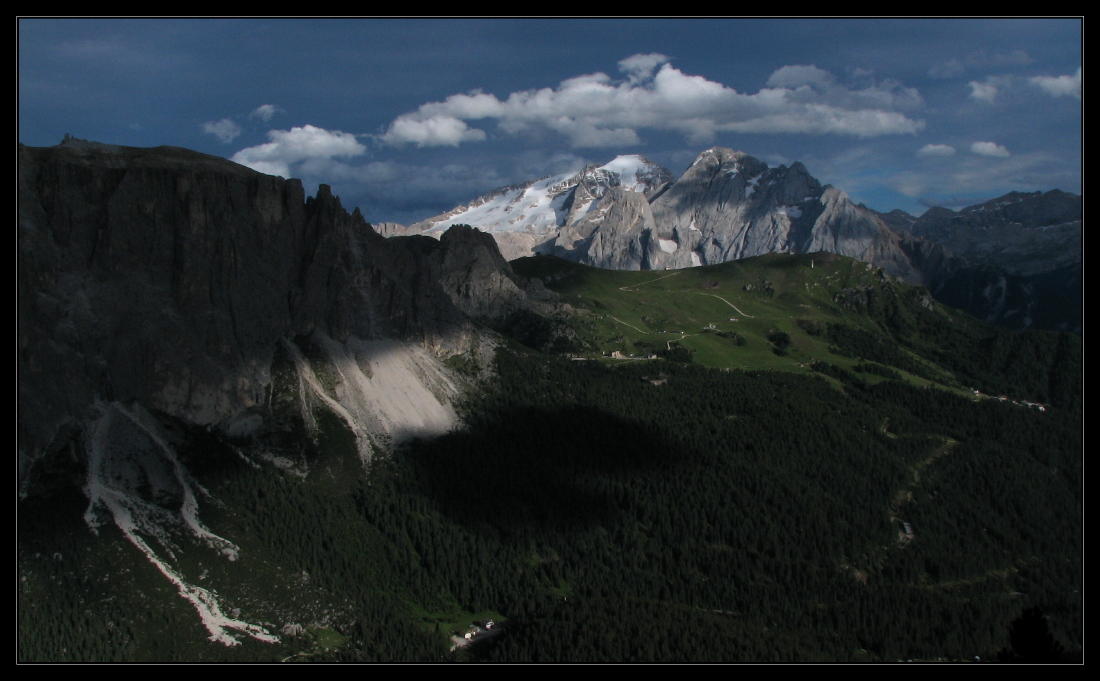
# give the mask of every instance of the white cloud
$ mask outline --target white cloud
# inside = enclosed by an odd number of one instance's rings
[[[923,158],[947,157],[954,155],[956,151],[953,146],[942,144],[927,144],[915,153],[917,156]]]
[[[358,156],[364,154],[366,150],[353,134],[337,131],[330,131],[309,125],[294,127],[290,131],[272,130],[267,133],[270,142],[238,151],[231,160],[263,173],[281,176],[288,179],[291,175],[290,165],[311,160]]]
[[[812,65],[788,65],[780,68],[771,75],[766,83],[768,87],[795,88],[804,85],[823,87],[829,87],[836,81],[831,73]]]
[[[972,153],[984,156],[995,157],[1006,157],[1010,156],[1009,150],[1005,147],[992,142],[979,141],[972,144],[970,148]]]
[[[259,118],[265,123],[270,121],[276,113],[284,113],[283,109],[273,104],[265,104],[258,107],[249,114],[249,118]]]
[[[1077,99],[1081,99],[1082,81],[1082,71],[1079,67],[1074,75],[1052,76],[1039,76],[1028,79],[1031,85],[1039,87],[1052,96],[1056,97],[1069,96]]]
[[[1004,84],[990,76],[984,83],[976,81],[970,81],[969,84],[972,89],[969,98],[990,103],[994,103],[999,90],[999,86]]]
[[[433,146],[458,146],[461,142],[472,141],[483,141],[486,137],[485,131],[474,128],[469,128],[465,122],[457,117],[445,115],[436,115],[420,120],[406,116],[400,117],[393,122],[386,134],[381,137],[383,142],[396,146],[414,142],[418,147]]]
[[[654,70],[659,66],[670,61],[665,55],[657,53],[647,54],[637,54],[622,60],[618,64],[621,71],[627,74],[631,83],[640,83],[652,78]]]
[[[749,95],[699,76],[688,75],[671,66],[663,54],[630,56],[619,63],[627,78],[618,82],[601,72],[567,79],[554,88],[512,92],[505,100],[480,92],[454,95],[441,102],[428,103],[395,119],[378,141],[391,145],[442,146],[487,139],[484,130],[468,127],[466,120],[493,119],[502,132],[512,135],[540,129],[554,130],[568,138],[573,147],[618,147],[642,143],[637,132],[642,129],[677,131],[694,144],[711,140],[717,132],[801,133],[850,135],[863,138],[889,134],[912,134],[924,128],[924,122],[910,119],[897,110],[913,109],[923,104],[919,92],[894,81],[869,82],[860,88],[840,83],[831,73],[813,66],[786,66],[773,73],[766,88]]]
[[[214,135],[223,143],[227,144],[240,135],[242,131],[241,127],[230,119],[226,118],[215,122],[206,122],[203,127],[204,133]]]

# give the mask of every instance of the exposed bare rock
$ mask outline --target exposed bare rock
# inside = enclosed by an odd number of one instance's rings
[[[560,257],[606,268],[632,270],[651,269],[658,264],[655,260],[657,243],[652,238],[655,228],[652,212],[644,194],[616,186],[606,191],[597,210],[589,212],[578,222],[561,230],[551,249],[544,250]]]
[[[925,270],[924,282],[939,300],[987,321],[1014,329],[1037,328],[1080,333],[1082,326],[1082,196],[1055,190],[1031,193],[1012,192],[1001,197],[957,211],[935,206],[917,218],[900,211],[878,215],[903,235],[918,235],[910,241],[921,246],[912,250],[908,240],[903,242],[912,263]],[[930,264],[928,243],[955,254],[950,259],[933,252]]]
[[[637,155],[619,156],[603,167],[590,164],[579,172],[545,177],[522,184],[504,187],[488,193],[467,204],[414,225],[410,228],[437,237],[451,225],[467,224],[493,235],[502,253],[509,259],[554,251],[561,248],[571,251],[576,247],[568,243],[569,235],[559,239],[559,230],[575,228],[590,218],[605,212],[609,205],[609,193],[616,188],[622,189],[616,196],[635,193],[650,201],[666,190],[674,178],[668,170]],[[590,222],[583,230],[586,238],[591,235],[594,225]],[[584,248],[575,255],[583,258]]]
[[[1007,274],[1029,276],[1073,265],[1082,260],[1082,197],[1057,190],[1045,192],[1025,193],[1013,192],[987,202],[968,207],[957,212],[934,206],[912,222],[908,229],[912,234],[941,244],[971,263],[1003,268]]]
[[[415,234],[419,234],[420,230],[413,227],[409,227],[398,223],[386,222],[380,223],[372,223],[372,226],[379,235],[387,238],[394,236],[403,236]]]
[[[901,246],[901,238],[871,211],[852,203],[847,194],[836,188],[819,184],[800,163],[772,168],[745,153],[715,147],[702,153],[680,179],[652,204],[659,238],[676,244],[663,264],[674,267],[716,263],[775,252],[831,252],[853,257],[881,266],[889,273],[915,283],[922,283],[921,272],[912,265]]]
[[[260,406],[271,383],[271,363],[280,340],[318,332],[338,343],[389,339],[425,348],[438,357],[468,350],[481,336],[468,317],[505,314],[523,304],[529,284],[514,277],[489,237],[464,233],[440,241],[423,237],[383,239],[365,222],[357,209],[349,215],[325,184],[308,200],[300,182],[264,175],[222,159],[175,147],[141,149],[71,141],[53,148],[19,147],[18,292],[19,447],[25,461],[37,458],[66,424],[85,422],[95,401],[136,402],[198,425],[216,425],[242,438],[263,425]]]
[[[526,305],[526,295],[523,288],[524,283],[512,270],[498,249],[492,236],[464,224],[450,227],[442,236],[433,261],[436,277],[457,308],[472,318],[500,319]]]

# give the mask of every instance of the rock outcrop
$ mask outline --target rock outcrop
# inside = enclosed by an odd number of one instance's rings
[[[668,170],[637,155],[621,156],[602,166],[588,165],[578,173],[566,173],[494,190],[465,205],[411,226],[405,230],[438,237],[445,229],[457,224],[467,224],[493,235],[502,253],[509,260],[538,253],[550,253],[560,249],[571,251],[570,236],[578,230],[589,235],[618,198],[637,193],[647,202],[657,197],[670,186],[674,178]],[[569,234],[559,237],[561,229],[571,230]]]
[[[1057,190],[1045,192],[1026,193],[1012,192],[1001,197],[954,212],[946,208],[932,207],[906,228],[914,235],[941,244],[959,256],[974,264],[998,267],[1010,275],[1030,276],[1066,267],[1080,262],[1082,258],[1082,226],[1083,208],[1082,197]]]
[[[679,180],[651,204],[659,238],[673,243],[659,263],[670,268],[716,263],[775,252],[805,253],[822,251],[833,252],[872,263],[912,283],[924,283],[923,273],[911,263],[900,243],[902,239],[870,210],[854,204],[842,190],[820,184],[801,163],[772,168],[747,154],[717,147],[703,152]]]
[[[271,363],[281,341],[313,334],[348,346],[380,338],[416,345],[439,357],[467,350],[482,336],[469,318],[501,316],[523,305],[528,287],[537,294],[537,286],[514,276],[488,236],[461,230],[440,240],[423,237],[384,239],[367,224],[357,209],[349,215],[325,184],[307,200],[301,182],[264,175],[226,160],[175,147],[136,149],[72,140],[53,148],[19,147],[18,288],[19,447],[23,464],[37,457],[68,424],[85,422],[96,402],[139,402],[147,407],[199,425],[237,424],[241,414],[263,403],[271,384]]]
[[[942,207],[932,207],[918,218],[899,211],[880,216],[900,233],[916,235],[914,242],[932,243],[944,247],[955,256],[940,264],[937,275],[926,284],[938,299],[984,320],[1014,329],[1036,328],[1080,333],[1082,329],[1082,197],[1057,190],[1047,192],[1023,193],[1015,192],[956,212]]]

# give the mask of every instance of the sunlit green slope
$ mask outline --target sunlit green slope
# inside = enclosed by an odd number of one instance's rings
[[[972,389],[1040,402],[1060,401],[1068,407],[1080,392],[1080,340],[1046,332],[1009,333],[935,302],[925,289],[908,285],[869,264],[833,254],[775,254],[693,269],[636,272],[604,270],[548,257],[523,258],[510,263],[519,275],[539,278],[569,306],[559,318],[571,326],[576,335],[567,348],[576,356],[611,362],[642,361],[655,355],[723,369],[767,369],[807,372],[817,369],[840,377],[851,371],[870,384],[889,378],[970,393]]]

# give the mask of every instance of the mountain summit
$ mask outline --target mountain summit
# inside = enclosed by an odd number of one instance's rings
[[[567,229],[585,221],[600,220],[600,212],[609,202],[603,200],[614,188],[625,192],[640,193],[648,202],[670,185],[675,179],[671,172],[639,155],[623,155],[602,166],[590,164],[579,172],[549,176],[518,185],[504,187],[485,194],[469,203],[414,225],[406,231],[439,237],[451,225],[466,224],[494,235],[505,258],[511,259],[532,254],[536,249],[554,238],[561,229]]]
[[[676,269],[714,264],[772,253],[832,252],[865,261],[906,282],[926,286],[937,299],[989,321],[1016,328],[1080,329],[1081,196],[1055,190],[1033,194],[1014,192],[958,212],[934,207],[918,218],[899,210],[884,214],[853,202],[842,189],[820,183],[801,162],[773,167],[745,153],[716,146],[700,153],[680,178],[641,156],[621,156],[602,166],[589,165],[579,173],[554,176],[496,190],[465,205],[407,228],[388,224],[381,229],[386,236],[419,233],[437,237],[451,225],[465,223],[492,235],[507,260],[540,253],[603,268],[630,270]]]
[[[412,226],[408,231],[436,235],[453,224],[465,223],[494,235],[503,254],[510,259],[535,253],[549,254],[598,267],[633,270],[689,267],[723,262],[773,252],[803,253],[829,251],[871,262],[912,283],[925,283],[927,265],[938,265],[946,255],[906,233],[893,231],[875,212],[854,204],[842,190],[819,183],[800,162],[775,168],[743,152],[717,147],[702,152],[680,178],[641,156],[620,156],[604,166],[589,165],[579,173],[558,175],[490,192],[466,205]]]

